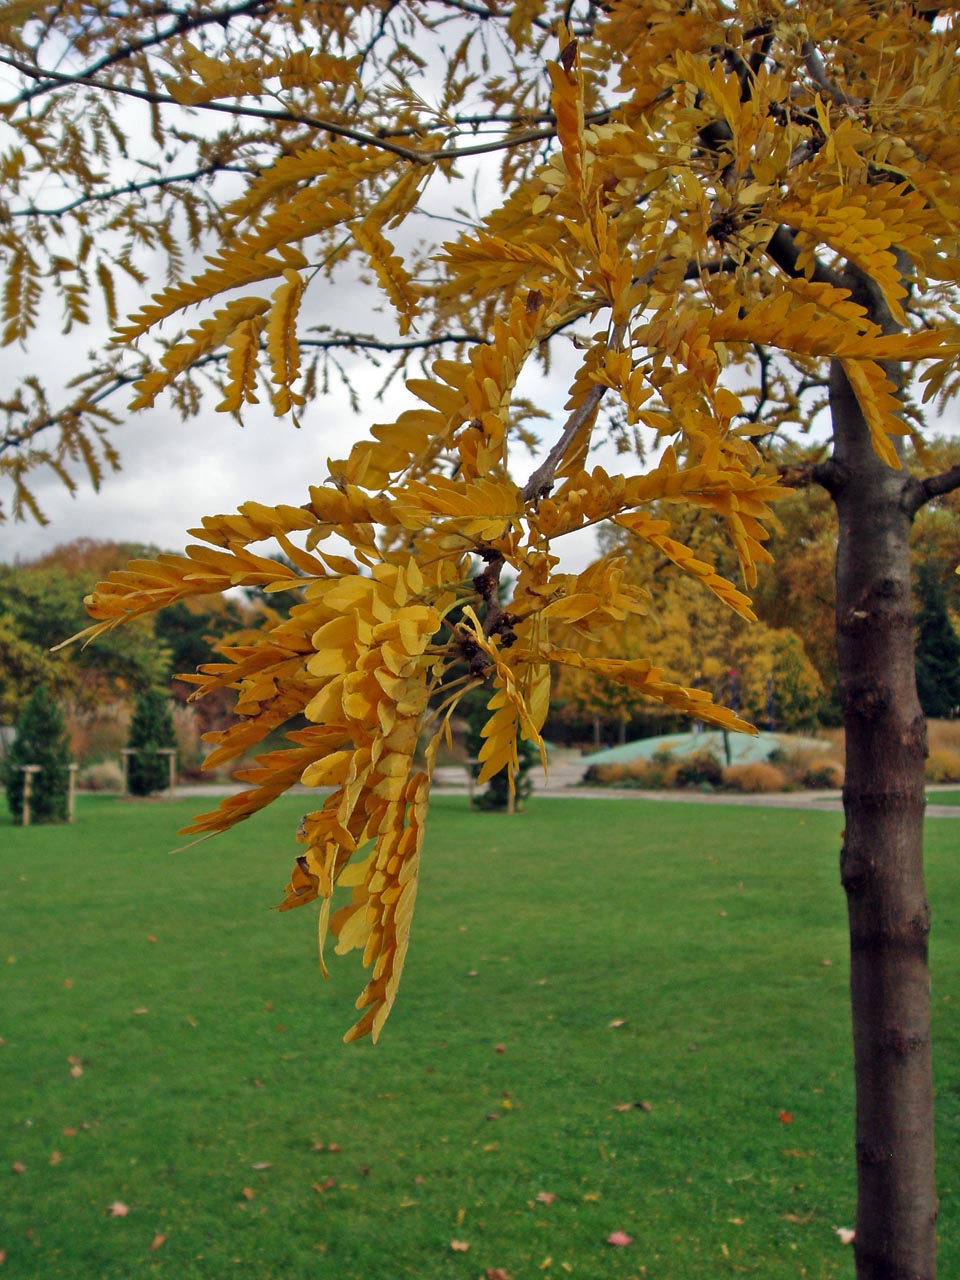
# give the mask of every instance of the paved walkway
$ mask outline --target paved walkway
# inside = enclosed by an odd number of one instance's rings
[[[585,769],[578,756],[560,756],[551,762],[549,776],[545,779],[538,765],[531,771],[534,793],[551,797],[630,800],[782,808],[842,813],[842,803],[840,791],[804,791],[777,793],[736,794],[690,790],[646,790],[612,787],[594,787],[579,785]],[[468,794],[466,771],[462,766],[442,766],[435,769],[433,787],[438,794]],[[175,789],[175,798],[216,798],[243,790],[242,783],[182,784]],[[960,818],[960,805],[928,804],[925,816],[933,818]],[[291,789],[291,794],[316,795],[318,790],[297,786]],[[960,786],[941,785],[936,790],[960,790]]]

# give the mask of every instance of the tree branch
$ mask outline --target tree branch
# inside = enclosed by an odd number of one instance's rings
[[[831,458],[824,461],[782,465],[777,468],[780,478],[786,486],[793,488],[806,488],[816,484],[823,488],[832,495],[842,487],[847,478],[846,468]]]
[[[851,97],[844,92],[827,76],[826,69],[820,55],[811,41],[807,41],[802,47],[801,54],[804,59],[804,66],[810,78],[818,88],[828,95],[834,104],[840,106],[864,106],[866,99]]]
[[[907,488],[904,494],[903,504],[912,516],[925,504],[936,497],[943,496],[960,489],[960,463],[941,473],[921,479],[916,479]]]
[[[773,260],[786,274],[795,279],[805,277],[805,272],[798,267],[799,252],[793,234],[787,226],[781,224],[767,243],[766,251]],[[826,283],[838,289],[846,289],[849,293],[849,287],[838,273],[817,261],[814,268],[812,279],[819,283]]]
[[[302,348],[323,349],[352,349],[371,350],[386,353],[398,353],[406,351],[421,350],[445,344],[490,344],[490,339],[481,335],[450,333],[415,339],[392,341],[354,335],[332,335],[328,338],[300,339],[299,344]],[[200,362],[191,367],[198,367]]]
[[[130,41],[93,63],[77,76],[68,76],[79,81],[90,80],[101,71],[119,62],[125,61],[139,53],[196,29],[212,24],[226,26],[233,17],[255,15],[259,9],[269,14],[272,6],[269,0],[244,0],[239,5],[216,10],[201,9],[192,16],[184,12],[177,15],[175,23],[171,27],[137,41]],[[42,80],[32,89],[24,92],[16,100],[17,104],[28,102],[55,88],[62,80],[62,74],[54,72],[42,72],[37,68],[32,77]]]
[[[61,217],[85,205],[112,200],[120,196],[131,195],[152,189],[158,189],[181,183],[193,183],[204,177],[223,172],[249,174],[251,169],[244,166],[214,163],[182,174],[146,179],[139,182],[130,182],[101,192],[89,192],[62,206],[54,208],[40,208],[31,205],[21,209],[6,210],[4,215],[10,218],[31,217]]]
[[[560,437],[551,449],[543,463],[531,474],[522,492],[522,498],[525,503],[545,497],[553,487],[556,471],[567,449],[583,426],[599,406],[608,388],[596,382],[587,393],[582,403],[571,415]]]
[[[487,143],[463,147],[443,147],[436,149],[420,149],[407,147],[380,136],[347,126],[334,121],[297,112],[243,106],[233,103],[210,102],[185,105],[170,95],[112,83],[106,84],[82,75],[49,71],[42,72],[8,55],[0,56],[0,64],[6,65],[31,78],[45,77],[60,84],[89,87],[101,93],[111,93],[162,106],[173,106],[184,111],[208,111],[224,114],[234,118],[249,118],[301,125],[392,153],[414,164],[425,165],[504,150],[555,137],[556,125],[502,137]],[[19,98],[5,105],[16,106],[23,100]]]

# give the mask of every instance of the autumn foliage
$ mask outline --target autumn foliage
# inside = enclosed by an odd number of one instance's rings
[[[614,552],[579,573],[565,572],[557,556],[565,536],[610,522],[651,548],[659,561],[749,620],[749,597],[691,546],[691,517],[717,522],[749,591],[763,562],[772,502],[786,490],[755,441],[784,423],[811,421],[803,389],[833,359],[849,382],[878,456],[898,467],[897,441],[908,429],[889,363],[926,361],[929,393],[952,393],[958,332],[946,296],[960,269],[950,195],[960,178],[960,151],[942,122],[942,103],[955,87],[954,39],[903,4],[876,9],[848,0],[829,11],[647,1],[581,13],[529,2],[462,20],[433,105],[411,87],[417,35],[436,39],[452,16],[444,4],[231,10],[237,39],[219,39],[201,15],[184,29],[145,34],[132,10],[122,51],[92,29],[75,46],[90,62],[82,74],[39,73],[32,24],[57,21],[52,6],[6,22],[7,62],[29,84],[5,114],[18,139],[3,161],[14,192],[26,189],[43,147],[70,136],[86,162],[75,218],[96,220],[93,132],[113,127],[104,103],[89,135],[66,121],[63,87],[108,90],[146,103],[158,138],[187,112],[230,115],[219,150],[188,129],[181,135],[208,167],[246,171],[241,190],[214,216],[195,191],[201,168],[172,182],[195,249],[218,237],[204,267],[191,273],[178,259],[174,218],[138,218],[139,189],[123,207],[131,238],[109,258],[93,244],[56,272],[71,323],[83,320],[82,281],[97,278],[111,312],[115,270],[135,273],[138,230],[170,258],[170,282],[116,328],[114,351],[62,415],[31,410],[26,392],[6,407],[23,445],[60,430],[45,460],[64,469],[82,455],[95,474],[101,400],[111,388],[134,380],[134,409],[171,394],[185,411],[197,407],[201,372],[216,383],[219,409],[239,416],[266,391],[276,414],[309,420],[318,356],[302,316],[347,262],[369,271],[395,316],[395,350],[448,348],[408,382],[409,407],[371,432],[287,505],[244,504],[234,513],[204,517],[186,554],[132,562],[90,596],[91,637],[166,605],[240,586],[300,591],[299,603],[195,675],[196,697],[236,687],[238,723],[214,735],[209,764],[228,762],[302,715],[310,724],[241,775],[251,786],[190,828],[213,833],[249,816],[298,781],[334,789],[304,820],[284,909],[321,898],[320,930],[373,969],[350,1037],[379,1032],[394,1000],[407,948],[434,757],[463,692],[488,690],[481,779],[516,770],[518,739],[539,746],[553,669],[589,672],[659,704],[726,728],[748,727],[702,689],[667,680],[655,657],[597,653],[579,642],[648,612],[657,581],[634,582]],[[487,152],[499,155],[502,199],[448,240],[405,248],[428,183],[451,182]],[[577,336],[565,420],[550,431],[543,460],[523,478],[535,415],[526,382],[570,331]],[[50,249],[32,215],[12,245],[4,305],[7,341],[29,334]],[[610,427],[630,464],[621,475],[590,464],[590,443]],[[868,279],[895,324],[880,324],[853,294],[842,265]],[[30,506],[27,467],[8,466],[20,506]],[[488,22],[510,52],[503,67],[488,52]],[[264,129],[243,152],[244,112]],[[330,914],[335,886],[350,886],[352,901]],[[392,54],[377,64],[378,34],[390,29]],[[51,105],[42,119],[20,109],[38,96]],[[910,311],[915,291],[929,295],[922,322]],[[183,320],[190,328],[157,341],[159,327]],[[144,187],[164,210],[167,190],[147,180]]]

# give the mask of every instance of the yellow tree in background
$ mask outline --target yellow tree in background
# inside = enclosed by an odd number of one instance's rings
[[[823,689],[821,679],[808,655],[801,634],[783,618],[783,625],[768,625],[759,610],[761,621],[750,621],[732,610],[715,594],[703,591],[694,577],[671,572],[672,564],[654,547],[623,530],[601,539],[607,555],[623,556],[627,580],[637,586],[649,584],[653,598],[645,614],[612,624],[601,633],[581,638],[581,645],[589,656],[622,657],[655,652],[667,678],[676,681],[690,680],[733,706],[754,724],[784,731],[804,731],[814,726]],[[596,729],[602,720],[623,727],[633,718],[652,713],[662,722],[666,717],[676,724],[677,714],[652,706],[642,695],[634,698],[622,686],[590,669],[566,667],[557,673],[553,709],[570,721],[594,716]],[[684,541],[701,558],[735,573],[735,562],[716,527],[700,519],[684,533]],[[807,605],[807,593],[814,591],[817,583],[788,581],[781,594],[793,587],[795,613]],[[799,493],[778,505],[772,545],[786,534],[778,515],[799,506],[804,495]],[[774,572],[769,568],[759,576],[757,591],[776,589],[780,584],[769,582]],[[573,628],[568,644],[577,645]]]
[[[338,348],[428,352],[406,409],[291,493],[290,506],[243,504],[235,514],[206,516],[186,554],[135,563],[103,582],[89,602],[96,633],[175,601],[240,585],[302,590],[302,602],[197,675],[197,695],[233,685],[241,720],[215,740],[211,762],[226,762],[302,713],[310,724],[245,775],[251,787],[192,828],[215,832],[261,808],[295,781],[335,789],[305,820],[285,908],[321,898],[320,927],[372,968],[352,1037],[379,1031],[395,997],[409,937],[434,752],[459,695],[481,683],[490,691],[482,776],[515,766],[518,737],[538,742],[553,666],[592,669],[664,705],[731,728],[740,723],[700,690],[667,682],[653,657],[597,658],[558,640],[558,625],[588,637],[647,609],[656,583],[631,584],[614,555],[569,575],[556,558],[565,536],[609,522],[629,531],[743,617],[753,617],[747,596],[683,541],[691,510],[717,520],[751,589],[780,480],[753,441],[829,408],[832,445],[795,478],[827,489],[839,515],[837,618],[847,749],[846,828],[841,871],[850,914],[859,1192],[855,1253],[860,1280],[932,1278],[936,1218],[922,837],[924,728],[914,689],[908,545],[914,512],[960,483],[960,466],[920,479],[901,468],[898,444],[919,422],[911,371],[924,361],[927,397],[956,393],[960,98],[954,6],[840,0],[830,7],[761,0],[500,5],[444,0],[313,5],[257,0],[211,7],[12,2],[0,7],[1,62],[12,85],[4,104],[4,340],[28,343],[45,298],[60,297],[68,328],[86,323],[94,290],[117,327],[113,348],[80,373],[63,409],[36,376],[5,393],[0,463],[21,513],[31,508],[31,469],[52,466],[71,486],[79,464],[95,479],[115,459],[106,401],[131,381],[136,409],[165,396],[194,413],[209,377],[220,409],[238,416],[259,398],[323,436],[323,358]],[[396,319],[387,336],[312,329],[302,317],[359,269],[369,274]],[[549,424],[542,461],[529,473],[525,452],[538,411],[531,377],[561,347],[572,366],[565,420]],[[168,283],[121,322],[118,281],[152,279],[160,262]],[[589,446],[608,424],[624,450],[622,475],[591,465]],[[427,198],[446,186],[455,222],[424,219]],[[334,885],[352,885],[353,900],[327,919]],[[425,768],[413,756],[426,734]]]

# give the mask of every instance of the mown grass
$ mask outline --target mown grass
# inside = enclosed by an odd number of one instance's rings
[[[5,1277],[299,1280],[473,1280],[498,1267],[510,1276],[677,1280],[750,1275],[766,1279],[852,1277],[852,1256],[833,1233],[853,1217],[852,1113],[843,904],[837,881],[838,815],[617,800],[539,799],[516,818],[472,813],[460,797],[434,801],[413,943],[399,1002],[378,1046],[340,1044],[363,980],[356,958],[334,958],[329,984],[317,973],[314,910],[272,914],[287,877],[301,802],[291,798],[227,837],[170,855],[191,805],[83,798],[74,828],[0,828],[0,1179],[0,1235]],[[957,1222],[960,1055],[953,1002],[960,966],[953,824],[928,823],[941,1155],[941,1274],[960,1275]],[[623,1249],[605,1243],[619,1229],[635,1239]],[[129,1206],[126,1217],[109,1216],[113,1201]]]
[[[928,804],[943,805],[960,805],[960,789],[945,790],[927,789],[926,796]]]

